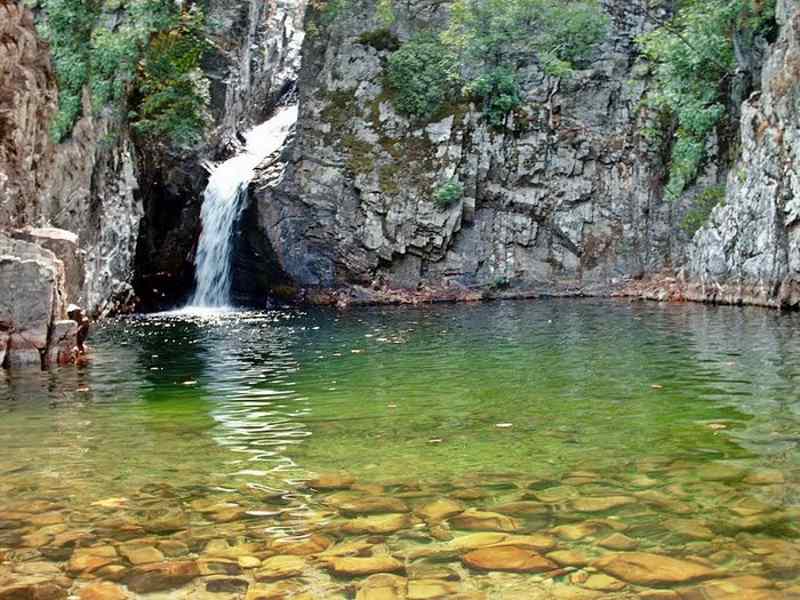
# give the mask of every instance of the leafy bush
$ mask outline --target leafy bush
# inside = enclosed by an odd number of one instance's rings
[[[464,71],[468,74],[465,92],[482,97],[487,118],[495,126],[503,125],[508,114],[522,103],[517,71],[534,58],[548,75],[560,78],[569,77],[581,61],[585,60],[595,45],[605,36],[607,19],[596,0],[575,0],[568,2],[561,0],[456,0],[453,5],[450,25],[442,36],[445,42],[465,63]]]
[[[394,52],[400,48],[400,40],[388,29],[385,28],[363,33],[357,40],[359,44],[373,47],[377,50]]]
[[[51,126],[51,132],[55,141],[61,141],[70,133],[74,124],[82,112],[82,90],[89,81],[90,75],[90,49],[87,42],[90,38],[97,16],[97,10],[92,0],[45,0],[40,7],[46,15],[46,19],[38,21],[40,35],[49,42],[53,59],[59,91],[59,103],[58,112]]]
[[[669,196],[675,197],[681,194],[696,177],[706,155],[706,142],[726,116],[726,96],[737,67],[734,45],[734,36],[754,38],[770,27],[774,14],[774,0],[755,2],[748,0],[686,0],[668,23],[639,38],[639,43],[646,56],[656,64],[654,89],[648,97],[648,104],[654,109],[671,113],[677,121],[678,127],[673,147],[669,182],[666,191]]]
[[[691,237],[706,223],[713,209],[718,206],[724,204],[726,189],[724,185],[717,185],[706,188],[694,198],[692,207],[685,216],[681,224],[681,228]]]
[[[438,37],[430,34],[418,34],[389,57],[388,82],[396,93],[395,102],[399,110],[407,115],[422,119],[430,118],[442,108],[446,101],[454,95],[458,86],[456,58],[442,43]]]
[[[434,193],[434,201],[439,207],[444,208],[448,207],[458,202],[463,196],[465,186],[455,179],[451,179],[436,189]]]
[[[120,14],[120,18],[109,18],[101,13],[101,4],[93,0],[39,0],[40,17],[37,23],[40,33],[50,44],[59,88],[59,109],[51,126],[53,138],[57,143],[69,136],[77,120],[83,112],[82,98],[84,87],[89,86],[92,109],[98,111],[109,105],[124,117],[129,112],[131,96],[138,84],[137,80],[143,72],[139,64],[151,42],[163,34],[183,38],[187,26],[193,29],[195,42],[204,49],[202,31],[204,19],[202,12],[194,9],[182,12],[172,0],[118,0],[113,5],[109,2],[102,8]],[[170,137],[185,138],[182,132],[171,132],[169,126],[163,132]],[[186,86],[173,90],[173,96],[179,96],[188,92]],[[171,67],[179,71],[184,67],[177,62]],[[204,79],[201,73],[195,73],[195,78]],[[197,104],[183,108],[197,109]]]
[[[200,11],[192,11],[181,15],[177,26],[153,36],[140,63],[137,85],[138,104],[131,114],[133,127],[140,134],[155,140],[166,139],[179,146],[189,145],[198,141],[209,119],[208,111],[209,95],[208,83],[201,68],[201,60],[208,46],[202,27],[203,17]]]

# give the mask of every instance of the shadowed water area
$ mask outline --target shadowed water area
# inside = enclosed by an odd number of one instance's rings
[[[800,451],[800,317],[761,310],[617,302],[553,301],[429,307],[157,315],[106,322],[92,334],[93,362],[84,368],[0,374],[0,598],[101,598],[423,598],[544,598],[741,599],[800,598]]]

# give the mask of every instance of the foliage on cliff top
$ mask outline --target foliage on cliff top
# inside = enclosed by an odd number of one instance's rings
[[[188,136],[185,124],[169,120],[168,104],[175,113],[187,109],[186,95],[190,96],[192,109],[205,114],[204,77],[199,70],[199,58],[207,46],[202,33],[204,20],[203,13],[197,8],[181,9],[173,0],[108,0],[104,3],[94,0],[40,0],[34,6],[40,10],[37,24],[40,34],[50,43],[59,89],[59,108],[51,126],[54,140],[59,142],[68,137],[84,109],[83,94],[85,89],[89,90],[92,110],[99,112],[108,106],[122,116],[138,116],[140,107],[132,104],[133,98],[145,104],[151,91],[147,88],[148,70],[153,62],[146,59],[152,55],[152,45],[167,36],[181,40],[180,46],[185,49],[187,40],[192,42],[194,48],[178,53],[172,52],[170,68],[176,75],[167,80],[180,83],[171,90],[171,100],[161,97],[162,114],[167,116],[165,127],[159,133],[171,141],[181,143],[200,134],[203,124],[199,119],[195,124],[193,136]],[[192,87],[185,85],[187,70],[191,70]]]
[[[537,62],[547,75],[559,78],[569,77],[606,33],[607,19],[596,0],[457,0],[451,5],[450,22],[436,40],[433,34],[421,34],[415,37],[389,59],[389,80],[398,93],[398,106],[404,113],[419,117],[431,117],[441,105],[454,81],[461,80],[463,94],[482,100],[487,119],[495,126],[503,126],[509,113],[522,104],[522,98],[519,72],[525,67]]]
[[[669,196],[675,197],[681,194],[696,177],[705,158],[708,139],[727,116],[727,100],[736,75],[737,63],[734,40],[750,45],[771,26],[774,19],[775,0],[683,0],[673,17],[652,32],[639,38],[639,43],[646,56],[655,63],[655,84],[647,102],[652,108],[672,114],[676,120],[678,128],[673,141],[670,176],[666,191]]]

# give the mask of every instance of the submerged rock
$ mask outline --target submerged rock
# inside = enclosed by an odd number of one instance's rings
[[[179,561],[134,567],[124,581],[130,590],[139,593],[147,593],[175,589],[187,583],[201,575],[200,569],[196,561]]]
[[[387,555],[377,555],[369,557],[333,557],[325,561],[326,566],[334,573],[338,575],[353,576],[360,576],[381,573],[392,573],[404,571],[404,564],[392,557]]]
[[[663,555],[640,552],[633,552],[611,555],[600,559],[592,563],[593,567],[630,583],[647,586],[671,585],[712,578],[719,575],[719,571],[695,562],[674,558]]]
[[[449,520],[455,529],[512,532],[521,528],[520,522],[513,518],[499,513],[482,511],[475,509],[469,509]]]
[[[269,581],[302,575],[306,567],[306,561],[302,557],[287,555],[269,557],[262,561],[261,568],[256,574],[257,581]]]
[[[553,571],[559,568],[557,564],[529,549],[517,546],[504,545],[490,547],[472,551],[463,556],[462,560],[466,566],[475,569],[490,571],[504,571],[524,573],[535,573]]]

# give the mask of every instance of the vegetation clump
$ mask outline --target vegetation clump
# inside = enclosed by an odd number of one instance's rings
[[[142,131],[152,132],[179,144],[193,141],[200,136],[204,127],[208,100],[207,82],[200,68],[200,60],[208,45],[204,35],[204,14],[198,7],[181,8],[170,0],[120,0],[102,5],[92,0],[38,0],[39,16],[37,24],[40,34],[50,43],[59,90],[59,107],[51,127],[52,137],[57,143],[67,138],[84,109],[83,94],[86,87],[90,92],[91,109],[96,112],[109,108],[124,118],[131,117],[135,127],[139,121]],[[194,117],[177,118],[178,114],[193,110]],[[152,118],[164,119],[157,127],[152,126]],[[161,107],[154,111],[154,103]]]
[[[681,223],[681,228],[690,238],[694,236],[697,231],[704,226],[714,208],[718,206],[724,205],[726,189],[724,185],[714,185],[705,189],[694,198],[692,207],[686,214]]]
[[[435,203],[441,208],[446,208],[460,201],[464,193],[464,186],[457,179],[453,178],[437,188],[434,192],[433,198]]]
[[[379,51],[386,51],[393,52],[399,49],[401,45],[399,39],[387,28],[380,29],[363,33],[357,40],[359,44],[372,47]]]
[[[456,57],[442,42],[439,37],[432,34],[425,33],[417,35],[390,56],[388,67],[388,81],[396,93],[394,100],[399,110],[407,115],[422,119],[429,118],[440,110],[447,100],[457,93],[459,81]]]
[[[455,90],[482,101],[487,119],[496,127],[503,126],[509,114],[523,103],[520,81],[520,70],[535,61],[550,76],[560,78],[569,77],[606,33],[607,20],[596,0],[575,0],[568,2],[557,0],[456,0],[451,9],[450,23],[441,34],[420,34],[401,47],[389,61],[389,81],[397,93],[397,105],[402,112],[418,118],[431,118]]]
[[[566,2],[559,0],[455,0],[450,25],[442,35],[447,45],[455,51],[464,63],[466,76],[465,92],[483,100],[485,115],[494,126],[501,126],[511,112],[522,104],[521,88],[519,78],[520,69],[534,59],[547,75],[558,78],[569,77],[606,33],[607,20],[597,0],[577,0]]]
[[[726,102],[734,84],[737,67],[735,44],[750,45],[774,26],[775,0],[682,0],[672,18],[653,31],[639,38],[639,43],[646,56],[655,64],[655,83],[647,101],[651,108],[668,113],[674,117],[678,127],[672,145],[670,175],[666,190],[668,196],[677,197],[694,181],[705,158],[708,140],[727,118]]]

